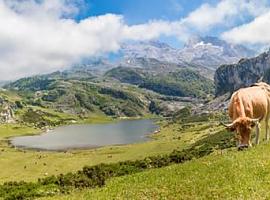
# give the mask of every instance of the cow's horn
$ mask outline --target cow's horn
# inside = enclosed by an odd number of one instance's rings
[[[221,124],[222,125],[228,128],[231,128],[232,127],[234,123],[228,124],[226,124],[222,122],[220,122]]]

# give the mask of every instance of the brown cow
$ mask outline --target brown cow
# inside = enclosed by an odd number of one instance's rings
[[[260,143],[259,142],[259,122],[264,119],[266,126],[266,134],[265,136],[266,140],[269,140],[268,128],[268,124],[270,108],[270,103],[269,92],[270,86],[265,83],[261,82],[262,83],[258,83],[251,87],[240,89],[238,91],[234,92],[231,98],[229,106],[229,116],[233,122],[228,125],[224,125],[231,131],[237,131],[238,139],[239,143],[237,147],[242,148],[251,146],[250,137],[251,139],[251,131],[254,126],[256,126],[256,144]]]

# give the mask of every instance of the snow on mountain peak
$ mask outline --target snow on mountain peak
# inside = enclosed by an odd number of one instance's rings
[[[182,49],[178,49],[174,48],[167,44],[156,40],[130,43],[123,44],[121,50],[120,50],[126,60],[129,58],[153,58],[162,61],[174,63],[182,65],[187,65],[187,63],[194,65],[203,66],[212,69],[216,69],[219,65],[233,63],[244,57],[254,56],[255,52],[241,45],[236,45],[228,43],[216,37],[209,36],[203,37],[197,36],[193,36],[187,42]]]

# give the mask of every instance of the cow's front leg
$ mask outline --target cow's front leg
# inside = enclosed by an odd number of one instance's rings
[[[265,137],[266,141],[269,141],[269,127],[268,120],[270,119],[266,119],[265,124],[266,133]]]
[[[257,146],[259,143],[259,138],[260,130],[259,123],[256,123],[256,139],[255,142]]]

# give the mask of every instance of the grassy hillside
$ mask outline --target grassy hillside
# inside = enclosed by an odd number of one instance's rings
[[[221,150],[216,149],[214,152],[207,156],[191,160],[181,164],[176,164],[158,169],[151,169],[136,174],[109,179],[104,187],[89,190],[75,191],[70,195],[62,195],[48,198],[52,200],[65,199],[157,199],[233,199],[270,199],[270,188],[269,184],[270,178],[270,153],[270,144],[264,142],[257,146],[244,151],[238,151],[234,148]],[[219,137],[225,134],[213,134],[214,129],[204,129],[213,133],[196,142],[200,149],[200,145],[205,145],[218,140],[225,141]],[[203,130],[196,131],[199,133]]]
[[[190,121],[189,117],[184,120],[178,120],[174,123],[161,123],[161,132],[153,136],[154,140],[148,142],[121,146],[106,147],[94,150],[82,150],[63,152],[38,152],[12,149],[8,147],[2,138],[1,143],[1,153],[0,164],[5,170],[0,171],[1,182],[11,181],[35,181],[30,183],[9,183],[5,186],[0,186],[0,194],[6,197],[20,197],[25,194],[43,196],[47,199],[176,199],[264,199],[270,195],[268,191],[270,187],[266,184],[270,181],[268,166],[270,166],[269,144],[264,144],[242,152],[237,152],[235,148],[229,149],[235,145],[233,134],[226,132],[223,127],[217,126],[217,122],[212,117],[196,118]],[[78,183],[76,179],[80,178],[80,172],[76,171],[86,165],[91,166],[103,163],[108,164],[99,166],[118,171],[119,161],[121,161],[120,166],[131,165],[130,168],[123,168],[119,177],[106,178],[101,188],[77,190],[71,185],[63,187],[53,183],[48,184],[44,182],[40,185],[35,182],[39,177],[41,180],[52,181],[51,175],[65,174],[60,182],[64,184]],[[35,130],[13,126],[2,128],[10,131],[3,137],[25,133],[35,132]],[[88,179],[79,180],[81,184],[86,184]],[[4,193],[7,189],[13,191],[8,194]],[[177,148],[176,154],[171,152]],[[49,198],[48,194],[55,195]],[[14,161],[18,164],[13,165]],[[66,174],[72,172],[74,174]]]
[[[91,182],[94,179],[85,177],[83,174],[89,170],[97,174],[97,182],[99,179],[99,173],[103,174],[102,170],[105,170],[103,176],[109,178],[111,173],[117,176],[144,171],[148,169],[170,165],[170,163],[180,163],[206,155],[210,153],[215,149],[223,149],[231,146],[230,142],[231,134],[227,134],[224,130],[219,127],[214,128],[214,124],[210,123],[197,123],[184,124],[180,125],[174,124],[164,126],[161,133],[155,136],[156,140],[145,143],[131,145],[113,148],[106,147],[100,150],[100,154],[95,161],[98,163],[103,162],[110,162],[105,165],[103,164],[92,167],[86,167],[84,170],[55,177],[50,174],[64,173],[65,169],[69,171],[68,166],[75,167],[88,162],[93,163],[93,157],[98,151],[93,155],[88,152],[82,152],[78,154],[61,154],[51,153],[52,154],[43,153],[40,155],[42,160],[37,159],[39,153],[33,153],[25,151],[23,154],[29,158],[25,160],[24,174],[15,176],[15,180],[21,177],[25,180],[25,173],[29,171],[28,179],[34,176],[33,172],[37,170],[50,175],[49,177],[41,179],[38,183],[6,183],[6,185],[0,187],[0,195],[7,197],[16,197],[46,196],[50,193],[69,192],[74,187],[81,185],[82,187],[95,187],[96,182]],[[58,165],[58,161],[63,166],[60,171],[52,171],[55,169],[54,164]],[[82,162],[78,162],[80,155],[89,156]],[[118,163],[109,163],[117,161],[118,158],[120,162],[126,159],[131,160]],[[54,166],[49,166],[50,158],[53,159]],[[24,166],[20,162],[20,167]],[[18,168],[19,173],[22,169]],[[99,184],[104,185],[103,181]],[[171,151],[177,148],[177,151]],[[33,159],[30,158],[32,153]],[[209,130],[212,133],[209,135]],[[112,171],[107,171],[111,168]],[[63,160],[61,163],[61,156]],[[60,182],[57,181],[58,177]],[[146,157],[150,155],[152,157]],[[104,155],[105,157],[99,156]],[[45,162],[46,164],[41,164]]]
[[[116,67],[118,68],[114,68],[105,73],[105,76],[108,77],[110,77],[119,80],[120,82],[133,84],[138,85],[143,83],[145,78],[145,75],[144,75],[142,70],[141,69],[137,69],[124,67]]]
[[[23,78],[11,83],[7,84],[5,88],[18,96],[19,101],[12,103],[16,106],[12,106],[20,120],[29,123],[41,124],[37,121],[45,121],[45,125],[55,125],[66,124],[59,116],[63,113],[68,115],[70,120],[86,119],[94,115],[104,115],[116,118],[119,117],[142,117],[154,114],[166,116],[186,106],[199,103],[191,97],[206,99],[213,93],[213,85],[212,81],[198,74],[197,72],[187,69],[178,70],[173,72],[159,73],[153,73],[149,70],[136,68],[119,67],[109,70],[104,76],[94,77],[88,69],[71,70],[62,72],[56,72],[49,74]],[[173,99],[164,98],[164,95],[187,97],[191,98],[189,102]],[[46,119],[42,116],[48,116],[55,119],[52,120]],[[57,112],[52,115],[51,111]],[[35,122],[28,119],[33,118]],[[121,83],[114,80],[118,79]],[[32,110],[33,105],[36,109]],[[124,83],[131,83],[132,85]]]
[[[139,87],[149,89],[161,94],[175,96],[186,97],[184,96],[193,97],[197,97],[204,98],[208,95],[214,93],[214,85],[212,81],[204,77],[197,72],[189,69],[182,69],[175,71],[171,72],[159,73],[154,73],[138,68],[119,67],[111,70],[106,73],[105,76],[116,79],[122,82],[127,83],[138,85]]]
[[[1,182],[12,181],[34,181],[38,178],[44,178],[52,175],[56,175],[61,173],[65,174],[69,172],[74,172],[86,165],[95,165],[101,163],[113,163],[128,160],[140,160],[150,156],[166,156],[176,149],[180,151],[184,148],[189,148],[191,145],[196,144],[196,146],[208,149],[208,147],[203,145],[205,138],[209,138],[209,131],[212,131],[213,135],[217,135],[213,141],[219,140],[224,137],[219,136],[221,130],[220,127],[215,127],[215,122],[211,122],[206,123],[194,122],[187,124],[174,124],[161,123],[161,132],[153,136],[154,140],[148,142],[121,146],[106,147],[92,150],[80,150],[64,152],[39,152],[24,150],[18,150],[8,147],[3,137],[1,140],[1,154],[0,163],[2,167],[6,169],[0,172]],[[34,132],[36,130],[27,130],[15,125],[9,125],[9,127],[3,127],[3,129],[9,128],[10,132],[8,136]],[[0,192],[2,196],[2,188],[0,187]],[[11,165],[16,161],[17,165]],[[216,146],[217,142],[213,145]],[[7,135],[3,135],[4,138]],[[18,190],[12,190],[15,192]]]
[[[128,88],[115,87],[108,84],[106,85],[82,80],[78,80],[55,78],[55,74],[48,76],[50,75],[38,76],[21,79],[5,87],[16,92],[20,95],[26,104],[46,108],[53,109],[57,111],[76,115],[82,117],[86,117],[94,113],[102,113],[106,115],[118,117],[122,116],[133,117],[143,116],[150,113],[148,107],[148,97],[142,92],[138,90],[131,90]]]
[[[232,151],[223,153],[219,151],[212,155],[198,160],[194,160],[183,164],[175,165],[159,169],[155,169],[132,175],[116,178],[109,180],[104,188],[97,189],[86,191],[77,192],[67,197],[64,196],[51,198],[52,199],[139,199],[224,199],[270,199],[270,187],[269,183],[270,177],[270,172],[269,168],[270,164],[270,144],[263,144],[259,146],[242,152]]]
[[[213,91],[214,86],[211,80],[209,80],[204,77],[200,75],[196,72],[191,70],[185,69],[175,72],[171,72],[167,74],[163,74],[151,77],[146,79],[144,83],[140,84],[139,87],[146,88],[165,95],[175,96],[179,96],[184,97],[184,96],[193,97],[205,97],[210,94],[213,94],[214,89]]]

